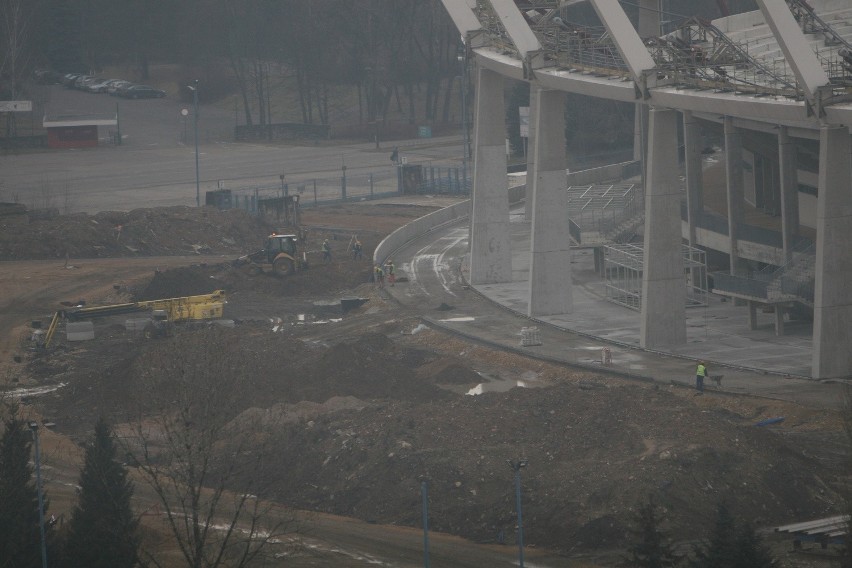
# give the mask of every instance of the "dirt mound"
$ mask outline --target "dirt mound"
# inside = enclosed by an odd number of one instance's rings
[[[4,226],[0,234],[0,260],[40,259],[69,257],[76,258],[202,254],[225,254],[237,256],[260,248],[263,239],[272,228],[268,223],[241,210],[220,211],[214,208],[169,207],[165,208],[139,209],[128,212],[102,212],[92,216],[84,214],[62,215],[47,219],[31,219],[27,222],[17,222],[12,230]]]
[[[448,358],[441,358],[424,365],[417,369],[417,376],[422,379],[436,384],[475,385],[482,382],[482,377],[468,366],[457,360]]]
[[[206,266],[193,266],[156,272],[150,282],[140,291],[135,295],[137,300],[141,301],[168,298],[172,298],[210,293],[218,289],[220,282],[211,277],[211,269]]]
[[[418,379],[412,369],[399,361],[404,359],[389,339],[379,334],[369,334],[351,343],[339,343],[305,364],[305,372],[300,395],[306,400],[324,401],[330,394],[354,396],[360,398],[390,398],[398,400],[433,400],[448,397],[448,393]]]
[[[609,379],[564,371],[559,385],[472,396],[455,395],[434,385],[453,377],[477,376],[456,357],[438,357],[428,361],[380,334],[366,334],[353,341],[326,346],[303,342],[260,323],[229,328],[184,328],[170,341],[130,341],[117,325],[104,329],[95,345],[103,352],[71,351],[38,360],[40,374],[71,385],[40,401],[44,414],[57,422],[57,429],[83,438],[91,429],[91,417],[102,413],[118,424],[152,391],[168,403],[182,373],[190,371],[206,384],[239,385],[227,398],[231,432],[245,432],[245,424],[272,421],[277,425],[265,463],[273,480],[287,470],[286,480],[266,496],[292,505],[388,523],[417,524],[420,476],[430,477],[434,529],[492,543],[501,530],[510,541],[514,526],[512,473],[505,460],[526,457],[530,465],[522,472],[528,543],[578,551],[614,546],[623,541],[624,520],[649,493],[668,511],[676,538],[689,538],[712,522],[715,506],[724,499],[743,517],[762,527],[825,514],[827,501],[836,501],[830,480],[844,473],[824,463],[816,477],[812,455],[792,448],[790,440],[732,412],[705,408],[673,391],[638,385],[612,386]],[[523,373],[504,370],[503,379],[521,379]]]
[[[671,393],[633,386],[587,391],[566,383],[552,388],[522,389],[431,403],[398,402],[315,418],[310,428],[295,423],[284,428],[272,454],[283,461],[271,465],[273,470],[289,470],[289,483],[274,496],[291,504],[388,523],[417,524],[420,476],[429,477],[433,528],[492,543],[501,530],[511,540],[514,524],[513,475],[505,460],[526,457],[530,464],[523,471],[525,530],[528,543],[575,551],[621,546],[632,510],[650,494],[667,510],[677,538],[690,538],[713,523],[713,510],[724,500],[741,516],[763,526],[824,514],[827,487],[813,471],[811,458],[790,450],[784,437],[740,419],[699,409]],[[785,463],[785,484],[768,482],[766,473],[779,463]],[[285,456],[300,455],[295,469]]]

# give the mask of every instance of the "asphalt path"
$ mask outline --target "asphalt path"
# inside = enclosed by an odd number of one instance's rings
[[[100,127],[101,145],[97,148],[10,152],[0,155],[0,201],[17,201],[33,208],[54,207],[65,213],[131,209],[154,206],[194,205],[196,197],[195,159],[192,122],[181,115],[181,108],[192,112],[192,106],[174,96],[158,99],[129,100],[66,89],[60,86],[44,86],[42,92],[46,112],[58,115],[119,114],[122,145],[109,143],[110,127]],[[462,149],[460,137],[453,137],[383,143],[377,150],[374,143],[290,145],[280,144],[235,143],[231,141],[235,122],[234,112],[216,105],[203,105],[199,113],[199,185],[202,202],[206,191],[223,187],[233,189],[257,186],[278,186],[283,173],[288,184],[297,184],[319,178],[329,180],[319,198],[337,197],[344,166],[348,178],[364,186],[368,174],[373,173],[377,179],[395,180],[395,171],[389,158],[393,147],[397,145],[410,163],[458,166]]]

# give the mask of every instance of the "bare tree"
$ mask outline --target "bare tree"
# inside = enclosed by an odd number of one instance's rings
[[[0,97],[8,97],[13,100],[18,98],[23,90],[23,83],[30,70],[31,49],[29,44],[31,40],[31,24],[33,13],[33,2],[22,0],[0,0]],[[16,132],[14,113],[7,113],[7,123],[6,127],[7,135],[14,136]]]
[[[262,499],[265,484],[271,478],[264,469],[265,425],[237,420],[240,394],[247,388],[246,374],[251,365],[243,356],[229,349],[229,339],[222,330],[209,329],[197,331],[185,331],[166,344],[158,346],[141,359],[136,373],[140,407],[138,416],[125,440],[126,450],[159,500],[170,532],[188,568],[245,567],[266,552],[267,546],[295,528],[292,518],[281,514]],[[143,557],[160,567],[156,551],[143,551]]]

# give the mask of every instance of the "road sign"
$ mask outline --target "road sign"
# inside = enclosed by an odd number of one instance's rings
[[[32,101],[0,101],[0,112],[28,112],[32,111]]]
[[[432,133],[431,126],[426,125],[428,126],[419,126],[418,129],[418,134],[419,138],[430,138],[432,137]]]

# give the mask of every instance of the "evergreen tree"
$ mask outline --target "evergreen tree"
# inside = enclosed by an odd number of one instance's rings
[[[739,528],[739,534],[736,540],[736,546],[737,554],[734,568],[773,568],[778,565],[751,525],[744,525]]]
[[[79,502],[72,512],[65,549],[65,565],[69,568],[129,568],[136,565],[138,548],[137,521],[133,514],[130,503],[133,490],[124,467],[116,461],[116,449],[109,424],[102,418],[96,423],[93,440],[86,449],[85,462],[79,482],[81,488]]]
[[[629,566],[640,568],[661,568],[672,567],[678,565],[678,560],[674,553],[668,538],[661,530],[662,520],[658,506],[654,503],[653,498],[649,497],[648,503],[639,508],[635,517],[635,528],[630,531],[633,543],[628,549],[628,556],[626,560]]]
[[[753,528],[748,525],[739,526],[725,504],[719,504],[717,511],[717,517],[713,532],[707,545],[696,549],[696,557],[692,564],[693,568],[775,568],[777,564],[763,544]]]
[[[6,421],[3,435],[0,439],[0,568],[41,568],[41,547],[39,526],[38,495],[33,476],[33,468],[29,464],[32,442],[31,433],[25,422],[15,418]]]

